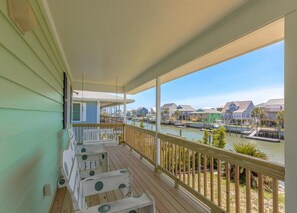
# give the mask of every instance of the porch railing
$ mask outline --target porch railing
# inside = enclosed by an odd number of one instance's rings
[[[176,186],[180,185],[206,204],[212,209],[212,212],[272,212],[276,213],[280,212],[284,212],[284,176],[285,170],[283,165],[255,158],[191,141],[169,135],[158,133],[158,139],[160,140],[161,152],[160,154],[161,162],[157,169],[163,172],[175,181]],[[135,150],[143,157],[155,165],[156,151],[156,132],[129,125],[125,125],[125,143]]]
[[[83,139],[83,131],[89,129],[104,128],[113,129],[119,137],[120,142],[123,141],[124,137],[124,124],[122,123],[101,123],[97,124],[73,124],[73,128],[75,133],[76,139],[78,143],[82,143]]]
[[[143,157],[150,162],[150,163],[155,164],[156,154],[156,139],[155,141],[156,134],[155,132],[141,128],[140,128],[133,126],[125,125],[125,143],[126,143]]]

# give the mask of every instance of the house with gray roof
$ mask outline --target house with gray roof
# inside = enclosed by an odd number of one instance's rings
[[[183,119],[184,119],[188,118],[191,114],[191,113],[195,111],[195,110],[192,106],[188,105],[179,105],[178,107],[177,105],[176,111],[177,109],[180,113],[180,116],[179,117]]]
[[[228,120],[242,120],[240,121],[250,120],[252,119],[251,114],[252,111],[255,107],[252,101],[234,101],[230,102],[227,102],[222,110],[222,116],[225,121]]]
[[[138,117],[143,117],[147,115],[149,111],[148,110],[148,109],[144,107],[140,107],[137,109],[137,113],[136,113]]]

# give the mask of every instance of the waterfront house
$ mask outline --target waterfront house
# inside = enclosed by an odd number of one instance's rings
[[[230,102],[227,102],[222,110],[222,117],[225,121],[226,122],[234,121],[235,122],[241,122],[248,121],[252,119],[251,114],[252,110],[255,108],[253,102],[251,101],[234,101]]]
[[[147,108],[143,107],[139,107],[136,112],[136,115],[139,117],[145,117],[148,113],[149,112]]]
[[[166,103],[168,104],[164,104],[161,108],[161,114],[162,120],[170,120],[172,117],[174,113],[177,108],[177,105],[174,103]]]
[[[277,121],[277,119],[278,113],[284,110],[285,110],[284,105],[284,99],[282,98],[278,99],[269,99],[266,103],[262,103],[255,106],[262,109],[264,113],[264,118],[261,120],[266,121],[267,125],[275,125]]]
[[[179,111],[179,119],[185,120],[189,118],[190,114],[196,110],[191,106],[189,105],[178,105],[175,111]]]
[[[297,154],[296,132],[297,86],[296,74],[297,66],[297,0],[275,0],[181,1],[177,0],[139,1],[127,0],[123,1],[35,0],[6,0],[0,2],[0,98],[0,132],[0,212],[6,213],[15,212],[29,213],[50,212],[56,213],[73,211],[70,195],[65,188],[57,190],[57,180],[61,177],[60,166],[60,157],[63,150],[68,148],[67,127],[71,126],[72,89],[113,93],[134,94],[156,87],[156,130],[150,131],[127,125],[120,126],[125,134],[125,144],[143,155],[142,159],[122,146],[116,147],[107,147],[110,158],[110,169],[116,169],[128,167],[136,178],[132,178],[133,191],[138,192],[148,191],[156,198],[156,212],[251,212],[258,207],[260,212],[269,212],[279,212],[285,210],[279,207],[285,203],[286,212],[295,213],[297,208],[297,172],[296,168]],[[160,115],[161,85],[188,74],[203,69],[284,39],[286,131],[285,136],[285,165],[263,161],[168,135],[160,134]],[[248,182],[242,191],[239,174],[244,168],[247,175],[258,174],[256,194],[250,187]],[[177,164],[175,156],[173,146],[180,156],[187,156],[186,163],[182,163],[184,168],[171,166]],[[267,192],[262,180],[272,180],[273,193],[266,197]],[[197,161],[191,159],[191,152],[203,157]],[[202,169],[203,160],[206,166],[215,164],[216,168]],[[281,200],[277,199],[281,193],[285,193],[285,198]],[[112,196],[102,196],[104,201],[110,200]],[[102,200],[97,197],[89,200],[96,202]],[[72,126],[83,129],[83,124]],[[232,168],[232,181],[228,168]],[[278,190],[285,185],[285,192]],[[218,168],[227,168],[225,173]]]
[[[192,121],[196,121],[201,122],[208,124],[213,124],[220,120],[222,120],[222,113],[218,111],[215,109],[198,109],[197,111],[193,112],[191,112],[190,117]]]
[[[272,99],[268,100],[265,104],[264,110],[265,114],[265,119],[268,120],[275,121],[277,120],[277,116],[279,112],[285,110],[284,105],[284,99],[282,98],[278,99]]]
[[[112,107],[125,104],[124,103],[123,97],[118,97],[115,95],[105,93],[101,92],[81,91],[76,91],[73,95],[72,118],[73,123],[100,123],[100,115],[105,111],[104,115],[108,115],[110,116],[113,114],[120,114],[118,113],[114,113],[108,112],[108,108],[112,108]],[[126,99],[126,103],[132,103],[135,101],[132,99]]]

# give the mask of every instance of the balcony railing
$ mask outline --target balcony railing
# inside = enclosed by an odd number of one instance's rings
[[[124,137],[124,124],[122,123],[100,123],[98,124],[73,124],[75,135],[76,138],[78,143],[82,143],[83,139],[83,131],[88,129],[105,128],[110,129],[114,129],[114,130],[119,137],[119,140],[122,141]]]
[[[158,133],[157,137],[160,141],[160,164],[157,169],[165,174],[175,181],[176,187],[181,186],[211,208],[213,212],[284,212],[284,176],[285,170],[283,165],[251,157],[233,152],[194,142],[170,135]],[[81,138],[83,129],[94,128],[113,128],[120,134],[122,134],[126,144],[128,145],[140,155],[154,165],[156,161],[156,132],[133,126],[121,124],[75,124],[74,127],[80,139]]]

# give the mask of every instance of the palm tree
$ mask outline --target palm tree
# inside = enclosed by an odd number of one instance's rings
[[[284,110],[280,111],[279,111],[277,115],[277,122],[279,126],[283,128],[284,124]]]
[[[269,159],[268,158],[266,154],[267,153],[261,152],[263,151],[258,150],[255,144],[247,143],[236,143],[232,145],[235,152],[253,157],[259,158],[265,160]],[[257,179],[258,175],[256,172],[251,172],[251,185],[255,188],[257,187],[257,183],[258,183]],[[240,168],[240,179],[241,183],[245,183],[246,181],[246,171],[244,168]],[[230,173],[231,177],[235,178],[235,167],[233,166],[231,166]],[[265,178],[265,182],[267,190],[268,189],[270,184],[271,184],[269,179]]]
[[[235,152],[254,157],[259,158],[266,160],[268,159],[267,155],[259,150],[257,149],[255,144],[247,143],[236,143],[232,145],[234,146],[233,147]]]
[[[281,128],[285,127],[284,126],[284,110],[279,111],[277,114],[277,116],[276,120],[277,118],[278,131],[279,139],[281,139],[281,133],[280,135],[281,131]]]
[[[179,110],[176,110],[174,113],[174,114],[176,118],[177,121],[181,113]]]
[[[263,110],[261,108],[257,107],[253,109],[251,113],[251,116],[255,119],[256,129],[256,136],[258,133],[258,122],[260,119],[260,122],[263,117],[264,119],[264,115],[265,115]]]
[[[169,120],[169,109],[168,108],[164,108],[161,112],[161,116],[163,119],[167,119],[167,116]]]

